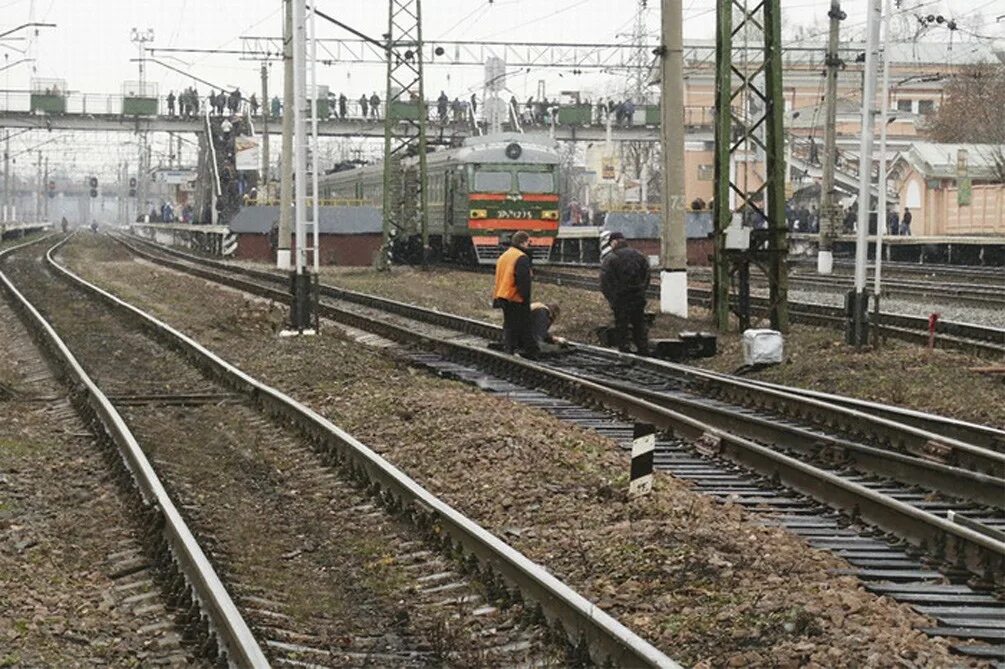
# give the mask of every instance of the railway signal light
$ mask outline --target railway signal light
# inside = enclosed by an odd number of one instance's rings
[[[135,177],[131,177],[129,180],[129,186],[128,197],[135,197],[136,193],[137,181]]]
[[[95,198],[99,195],[97,190],[98,186],[98,181],[97,177],[91,176],[89,179],[90,193],[90,197]]]

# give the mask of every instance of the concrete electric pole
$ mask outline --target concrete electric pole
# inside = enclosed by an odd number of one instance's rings
[[[43,160],[42,151],[37,151],[37,185],[35,203],[34,221],[42,221],[42,212],[43,187],[42,180],[42,168]]]
[[[4,197],[3,204],[3,221],[13,220],[14,215],[10,199],[10,130],[4,130],[4,188],[3,193]]]
[[[661,238],[660,311],[685,318],[688,314],[687,265],[685,215],[684,83],[683,76],[682,0],[662,0],[661,119],[663,186],[662,190],[663,212]]]
[[[269,161],[269,133],[270,103],[268,95],[268,65],[264,61],[261,66],[262,100],[262,117],[263,121],[262,144],[262,182],[259,188],[259,198],[267,200],[270,199],[268,195],[269,171],[270,166]]]
[[[294,89],[293,44],[293,0],[284,0],[284,46],[283,51],[284,73],[284,97],[282,119],[282,147],[280,208],[277,256],[277,267],[282,270],[292,270],[291,258],[292,238],[293,140],[293,116],[295,108]]]
[[[833,243],[837,228],[840,224],[837,204],[835,200],[836,130],[837,76],[843,63],[838,55],[840,23],[847,16],[841,9],[840,0],[831,0],[831,5],[828,13],[830,24],[826,67],[825,115],[824,122],[825,132],[823,156],[819,236],[819,245],[817,261],[817,270],[819,274],[831,274],[833,270]]]
[[[856,243],[855,286],[849,323],[849,342],[859,348],[867,343],[868,333],[867,329],[868,299],[866,284],[869,221],[870,217],[874,122],[874,108],[877,84],[877,69],[879,54],[879,39],[882,16],[882,0],[870,0],[867,19],[867,43],[865,61],[865,83],[862,110],[862,132],[859,156],[859,178],[858,225]]]
[[[145,216],[148,212],[146,199],[147,195],[147,182],[149,171],[148,140],[146,132],[141,132],[139,146],[138,195],[138,208]],[[154,41],[154,32],[151,27],[143,31],[133,28],[130,35],[130,40],[137,44],[138,52],[139,80],[139,96],[146,96],[145,59],[145,43]]]
[[[877,221],[874,278],[874,345],[878,348],[881,343],[880,320],[881,276],[883,240],[887,217],[887,139],[889,104],[889,72],[891,55],[890,46],[891,35],[890,28],[892,16],[892,0],[887,0],[883,20],[884,30],[882,44],[882,82],[880,90],[881,100],[880,123],[880,138]]]
[[[314,310],[312,301],[311,274],[307,262],[307,252],[310,244],[307,234],[307,163],[308,141],[305,122],[307,94],[307,66],[306,45],[307,41],[306,0],[293,0],[294,10],[293,14],[292,39],[294,104],[285,110],[284,117],[292,115],[295,136],[294,153],[294,171],[295,231],[294,235],[295,253],[295,269],[292,277],[293,295],[290,318],[290,330],[302,334],[313,333]]]

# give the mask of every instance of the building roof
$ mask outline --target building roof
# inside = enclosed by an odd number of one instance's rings
[[[1005,145],[987,144],[945,144],[929,142],[914,142],[908,150],[900,153],[894,162],[894,167],[904,162],[926,178],[956,178],[958,155],[961,150],[966,151],[969,177],[983,179],[996,178],[1000,173],[995,158],[1005,156]]]

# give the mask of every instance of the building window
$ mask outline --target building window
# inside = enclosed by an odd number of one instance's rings
[[[898,99],[897,104],[897,110],[903,112],[907,112],[909,113],[913,111],[912,103],[912,99]]]
[[[934,100],[919,100],[918,105],[918,114],[931,114],[934,110]]]
[[[698,167],[698,181],[712,181],[714,178],[714,165],[706,164],[700,164]]]

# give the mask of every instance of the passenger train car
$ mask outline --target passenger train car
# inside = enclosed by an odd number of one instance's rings
[[[461,147],[427,154],[427,193],[429,241],[433,256],[473,264],[493,263],[514,231],[523,230],[531,235],[531,249],[535,259],[547,259],[559,227],[558,167],[560,159],[554,142],[547,137],[506,133],[497,135],[467,138]],[[368,200],[380,206],[383,201],[383,165],[377,164],[325,175],[318,182],[322,199],[348,198]],[[414,193],[418,174],[418,157],[403,159],[391,185],[397,192]],[[420,230],[408,229],[409,243],[400,244],[397,253],[401,258],[403,248],[419,250],[415,240]],[[401,220],[415,221],[414,211],[405,209]],[[405,198],[409,204],[416,198]]]

